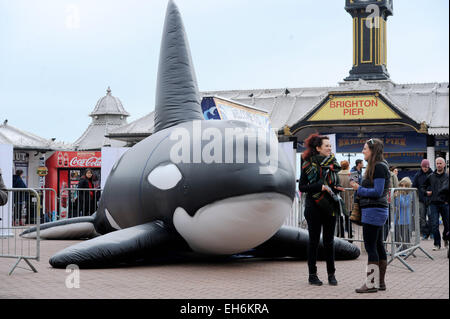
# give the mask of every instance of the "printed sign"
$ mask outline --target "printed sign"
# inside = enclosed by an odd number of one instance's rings
[[[412,152],[410,153],[388,153],[384,154],[384,158],[391,164],[395,163],[396,164],[415,164],[419,165],[421,162],[425,157],[425,153],[421,152]]]
[[[426,150],[426,135],[413,132],[406,132],[402,133],[375,133],[367,134],[348,133],[336,134],[336,151],[340,153],[360,153],[362,150],[366,141],[371,138],[377,138],[383,141],[384,145],[384,152],[389,153],[422,152]]]
[[[308,121],[325,121],[348,120],[363,120],[386,119],[400,119],[401,117],[396,113],[377,96],[364,95],[354,96],[334,96],[330,95],[328,101],[313,115],[312,115]]]
[[[202,101],[202,107],[204,118],[207,120],[238,120],[252,123],[258,126],[265,128],[271,128],[270,122],[269,118],[268,113],[261,111],[239,104],[217,98],[205,97]]]
[[[51,156],[56,156],[56,167],[61,168],[75,168],[80,167],[101,168],[101,152],[69,152],[59,151]]]

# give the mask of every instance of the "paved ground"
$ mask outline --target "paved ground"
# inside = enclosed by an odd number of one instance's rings
[[[321,287],[313,287],[307,284],[307,262],[290,260],[282,261],[240,260],[224,263],[190,263],[162,265],[151,265],[122,268],[95,270],[80,270],[80,288],[66,288],[66,280],[70,274],[65,270],[51,268],[48,262],[50,256],[61,249],[77,242],[75,241],[43,241],[41,243],[41,262],[32,261],[39,273],[34,273],[24,269],[16,269],[12,275],[8,276],[9,269],[16,263],[14,259],[0,257],[0,298],[55,298],[59,299],[100,298],[147,298],[214,299],[218,298],[231,299],[273,299],[334,298],[353,299],[358,298],[405,299],[449,299],[449,263],[446,250],[432,251],[432,241],[422,241],[422,247],[433,256],[434,261],[430,260],[420,251],[416,251],[416,258],[411,257],[407,260],[416,272],[410,272],[397,260],[387,267],[387,280],[388,291],[362,295],[354,293],[354,289],[360,287],[363,281],[367,256],[364,252],[356,261],[337,261],[337,277],[339,284],[336,288],[326,284]],[[319,276],[325,280],[326,271],[325,262],[318,262]],[[20,265],[25,268],[27,266],[23,260]]]

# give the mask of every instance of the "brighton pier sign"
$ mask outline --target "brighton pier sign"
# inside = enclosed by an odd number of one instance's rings
[[[401,117],[395,112],[380,98],[378,94],[373,95],[336,96],[330,95],[325,103],[321,106],[317,112],[310,117],[308,121],[321,121],[352,120],[368,120],[391,119],[400,119]]]

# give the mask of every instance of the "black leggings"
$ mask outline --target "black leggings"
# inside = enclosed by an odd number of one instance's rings
[[[334,261],[335,257],[334,248],[334,235],[336,223],[336,216],[331,216],[330,212],[325,212],[313,206],[305,208],[305,217],[307,221],[309,234],[308,255],[308,263],[309,273],[313,274],[317,273],[316,261],[317,261],[321,230],[323,226],[323,235],[322,237],[328,274],[335,274],[335,265]]]
[[[383,243],[383,226],[377,226],[369,224],[363,224],[363,231],[364,245],[366,250],[368,254],[368,262],[379,262],[379,260],[387,260],[387,255]]]

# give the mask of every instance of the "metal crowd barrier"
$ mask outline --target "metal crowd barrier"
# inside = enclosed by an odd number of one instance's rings
[[[41,219],[40,223],[42,224],[47,222],[56,221],[57,219],[58,199],[56,191],[52,188],[34,188],[40,197],[41,207],[40,215]]]
[[[64,188],[60,190],[59,213],[56,219],[64,219],[68,218],[89,216],[93,214],[97,209],[99,200],[100,200],[102,189],[91,189],[69,188]]]
[[[389,211],[388,220],[383,227],[383,241],[385,245],[387,253],[390,257],[389,263],[397,259],[411,271],[415,271],[405,260],[412,255],[415,257],[414,252],[418,249],[422,251],[428,258],[433,259],[420,245],[420,218],[418,193],[416,188],[391,188],[389,191]],[[337,217],[335,236],[348,241],[360,243],[362,249],[364,249],[364,243],[362,227],[353,223],[349,219],[353,204],[355,191],[350,187],[340,194],[344,202],[348,216],[341,214]],[[299,227],[303,228],[307,228],[307,223],[304,217],[304,205],[306,194],[302,194],[299,206]]]
[[[38,272],[30,262],[30,260],[35,260],[39,261],[40,255],[40,220],[41,200],[39,194],[33,189],[27,188],[6,189],[8,196],[8,201],[6,205],[0,207],[0,257],[11,258],[18,259],[8,274],[11,275],[18,266],[22,259],[26,262],[33,272]],[[32,227],[36,225],[36,239],[30,239],[19,237],[22,232]]]
[[[422,251],[428,258],[433,259],[420,245],[421,238],[420,233],[420,222],[419,203],[418,190],[415,188],[392,188],[390,191],[390,224],[391,238],[390,240],[391,250],[390,254],[391,258],[388,262],[389,265],[396,258],[411,271],[415,271],[406,261],[407,258],[412,255],[414,256],[414,252],[418,249]]]

